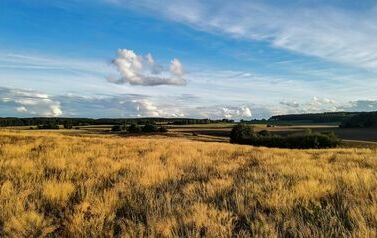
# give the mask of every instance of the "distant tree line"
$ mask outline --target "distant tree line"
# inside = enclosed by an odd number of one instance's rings
[[[59,129],[59,125],[55,122],[53,121],[49,121],[44,124],[38,125],[37,128],[40,129]]]
[[[54,125],[52,124],[61,125],[67,125],[63,127],[73,127],[91,125],[113,125],[134,124],[141,125],[157,123],[158,124],[187,125],[190,124],[198,124],[221,123],[232,123],[235,121],[226,119],[218,120],[203,119],[181,118],[103,118],[99,119],[85,118],[53,118],[45,117],[23,118],[8,117],[6,118],[0,118],[0,127],[15,126],[31,126]]]
[[[285,122],[297,122],[318,123],[334,123],[338,122],[340,123],[347,119],[348,119],[360,113],[356,112],[327,112],[326,113],[322,113],[300,114],[295,114],[281,115],[273,116],[269,118],[269,122],[280,122],[278,121]]]
[[[182,119],[176,120],[175,118],[175,120],[168,122],[168,124],[175,125],[183,125],[198,124],[202,124],[219,123],[234,123],[234,120],[228,119],[215,120],[205,119]]]
[[[377,112],[364,112],[353,116],[353,117],[346,119],[348,120],[343,121],[340,127],[345,128],[377,128]]]
[[[148,123],[142,126],[141,126],[137,124],[133,124],[129,125],[125,124],[126,125],[115,125],[112,127],[112,131],[115,132],[123,132],[135,134],[136,133],[158,133],[156,132],[163,133],[168,132],[167,128],[162,126],[159,126],[153,123]]]
[[[246,120],[242,119],[241,118],[240,123],[247,124],[265,124],[269,122],[265,119],[258,119]]]
[[[332,148],[338,146],[340,143],[340,139],[337,138],[334,133],[326,133],[320,134],[309,131],[304,134],[293,134],[286,136],[274,135],[269,132],[265,130],[258,132],[254,132],[253,127],[245,124],[239,124],[234,126],[231,132],[230,137],[230,142],[238,144],[244,144],[256,146],[275,147],[275,148],[308,149],[312,148],[316,149],[323,148]]]

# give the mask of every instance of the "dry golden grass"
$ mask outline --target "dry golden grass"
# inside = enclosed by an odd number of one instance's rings
[[[50,132],[32,132],[0,131],[0,237],[216,237],[377,237],[377,151],[370,149],[293,150],[259,148],[221,143],[209,143],[195,142],[182,139],[155,138],[130,138],[62,135]]]

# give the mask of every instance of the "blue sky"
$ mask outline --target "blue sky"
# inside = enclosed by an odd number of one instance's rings
[[[162,0],[158,1],[144,0],[65,0],[0,0],[0,116],[13,116],[128,117],[158,116],[165,117],[199,117],[241,119],[264,118],[277,114],[334,111],[366,111],[377,110],[377,27],[377,3],[370,1],[335,0],[331,1],[297,0],[274,1],[270,0],[242,1]]]

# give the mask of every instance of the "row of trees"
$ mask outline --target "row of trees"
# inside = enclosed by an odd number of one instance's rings
[[[138,133],[156,133],[158,132],[163,133],[168,132],[167,128],[160,126],[158,126],[155,124],[148,123],[143,126],[140,126],[136,124],[126,125],[115,125],[112,127],[112,131],[115,132],[119,132]]]
[[[205,119],[178,119],[180,120],[175,120],[171,122],[168,122],[168,124],[175,125],[183,125],[198,124],[202,124],[219,123],[234,123],[234,120],[228,119],[215,120]]]
[[[146,123],[145,125],[141,126],[137,124],[133,124],[129,125],[128,124],[120,125],[114,125],[111,130],[114,132],[121,132],[136,133],[140,133],[142,132],[147,133],[160,132],[165,133],[163,132],[168,132],[167,128],[166,128],[162,126],[158,126],[154,123]],[[37,126],[38,129],[59,129],[60,127],[57,123],[53,121],[49,121],[49,122]],[[64,129],[72,129],[73,125],[69,123],[64,123],[63,126]]]
[[[338,146],[340,143],[340,139],[338,139],[334,133],[329,133],[323,134],[313,133],[309,131],[304,134],[294,134],[286,136],[274,135],[267,131],[266,130],[256,133],[251,126],[244,124],[239,124],[234,126],[232,130],[230,135],[230,139],[231,143],[244,144],[258,146],[272,147],[281,148],[287,148],[308,149],[313,148],[317,149],[322,148],[332,148]]]
[[[59,124],[54,121],[48,121],[43,124],[37,126],[38,129],[60,129],[60,128]],[[63,128],[66,129],[72,129],[73,127],[73,125],[69,122],[64,122],[62,125]]]
[[[0,118],[0,127],[13,126],[26,126],[57,125],[69,125],[74,126],[93,125],[97,123],[97,120],[93,119],[85,118],[56,118],[40,117],[36,117],[34,118]]]

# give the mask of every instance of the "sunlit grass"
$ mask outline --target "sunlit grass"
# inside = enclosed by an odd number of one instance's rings
[[[369,149],[293,150],[259,148],[221,143],[209,143],[195,142],[182,139],[156,138],[131,138],[88,136],[71,136],[50,132],[33,132],[0,131],[0,237],[40,237],[46,236],[69,237],[223,237],[377,237],[377,150]]]

